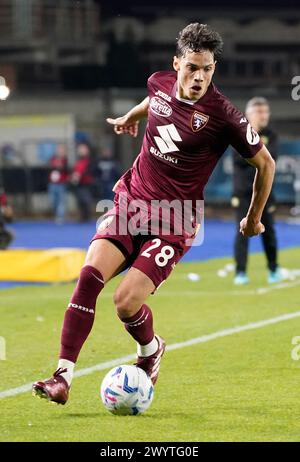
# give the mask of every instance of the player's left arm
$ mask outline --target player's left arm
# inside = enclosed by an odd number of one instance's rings
[[[267,148],[263,145],[259,151],[252,157],[246,159],[252,166],[256,168],[256,172],[253,185],[253,192],[251,202],[246,217],[240,222],[240,232],[245,236],[249,237],[261,234],[264,230],[264,226],[261,222],[261,217],[272,187],[275,171],[275,163]]]

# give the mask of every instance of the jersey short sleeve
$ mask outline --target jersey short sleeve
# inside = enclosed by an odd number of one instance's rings
[[[151,75],[150,76],[147,81],[147,87],[149,96],[150,95],[154,93],[155,93],[156,89],[155,91],[157,76],[160,73],[158,72],[155,73]]]
[[[228,143],[233,146],[240,155],[245,158],[249,158],[254,157],[257,152],[262,148],[263,144],[258,134],[252,127],[246,118],[243,113],[233,106],[230,106],[226,111],[226,115],[228,130]]]

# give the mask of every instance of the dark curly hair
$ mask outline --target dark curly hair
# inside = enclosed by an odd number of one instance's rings
[[[209,50],[216,58],[221,54],[223,45],[223,41],[219,33],[209,28],[209,26],[205,24],[195,23],[191,23],[179,32],[179,36],[177,39],[177,44],[176,53],[177,57],[184,56],[187,51],[200,52],[198,51]]]

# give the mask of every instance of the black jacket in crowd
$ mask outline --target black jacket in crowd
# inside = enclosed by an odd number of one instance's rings
[[[237,197],[240,199],[245,199],[250,200],[252,195],[252,188],[255,175],[256,169],[247,162],[237,151],[233,150],[233,197]],[[278,136],[271,128],[267,127],[260,131],[259,134],[263,143],[264,143],[267,148],[275,161],[277,160],[278,154]],[[271,192],[268,203],[274,202],[275,201],[273,192]]]

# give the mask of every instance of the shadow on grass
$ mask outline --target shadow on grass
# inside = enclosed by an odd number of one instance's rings
[[[84,419],[88,418],[114,419],[135,419],[142,420],[146,419],[157,420],[168,419],[173,418],[171,419],[177,418],[191,420],[191,414],[183,411],[179,411],[170,413],[165,412],[149,413],[142,414],[135,416],[131,415],[125,416],[119,416],[108,413],[98,412],[90,412],[84,411],[86,412],[75,412],[58,415],[57,418],[62,419],[71,419],[75,418]],[[198,413],[194,413],[193,417],[202,418]]]

